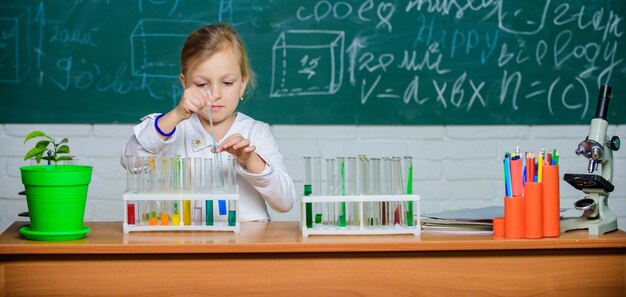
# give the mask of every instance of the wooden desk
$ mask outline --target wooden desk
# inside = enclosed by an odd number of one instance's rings
[[[589,236],[586,231],[569,232],[558,238],[536,240],[522,239],[518,240],[500,239],[487,235],[470,235],[423,233],[421,237],[407,236],[323,236],[301,237],[298,222],[242,223],[241,234],[189,232],[132,233],[123,235],[121,223],[86,223],[94,230],[83,240],[55,243],[24,240],[16,229],[26,223],[15,223],[0,236],[0,287],[2,296],[43,295],[50,296],[119,296],[124,295],[141,296],[235,296],[444,296],[624,296],[626,292],[626,233],[619,231],[602,236]]]

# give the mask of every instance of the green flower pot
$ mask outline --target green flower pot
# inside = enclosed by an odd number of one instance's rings
[[[91,229],[83,225],[84,214],[88,189],[91,178],[93,167],[78,165],[39,165],[37,166],[26,166],[20,168],[22,181],[25,187],[26,196],[30,220],[30,226],[25,226],[20,229],[26,238],[35,240],[56,241],[73,240],[83,238]]]

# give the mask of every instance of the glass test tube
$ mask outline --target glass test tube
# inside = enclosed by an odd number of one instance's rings
[[[337,173],[336,175],[337,168],[336,164],[335,159],[325,159],[325,166],[326,168],[324,194],[327,195],[338,195],[337,189]],[[332,202],[330,203],[326,203],[325,213],[323,217],[326,219],[326,223],[330,225],[336,225],[337,223],[336,203]]]
[[[392,192],[391,188],[391,184],[392,168],[391,169],[392,160],[387,157],[381,157],[381,177],[380,181],[381,189],[381,194],[388,195]],[[389,214],[389,201],[382,201],[381,204],[380,215],[381,213],[381,225],[388,225],[390,217]]]
[[[359,155],[357,161],[357,185],[358,189],[357,194],[360,195],[369,195],[369,181],[370,177],[369,162],[368,158],[364,155]],[[362,203],[363,207],[363,213],[358,213],[358,217],[361,224],[361,219],[364,219],[363,224],[368,226],[368,220],[366,219],[368,212],[369,206],[369,202]]]
[[[160,156],[159,161],[159,179],[160,193],[169,193],[170,191],[170,180],[172,171],[171,170],[171,161],[170,157],[166,156]]]
[[[126,175],[127,181],[126,179],[127,184],[126,193],[137,193],[137,175],[135,169],[136,157],[132,155],[125,155],[124,158],[126,166]],[[136,202],[132,201],[127,201],[127,223],[134,225],[135,223],[136,214],[135,212],[138,207],[136,207]]]
[[[147,156],[147,191],[150,193],[158,193],[158,191],[157,187],[159,183],[158,182],[157,161],[157,157],[153,156],[149,156],[148,158]]]
[[[321,166],[321,157],[313,157],[312,160],[313,171],[313,175],[312,194],[318,196],[322,194],[322,188],[321,183],[322,185]],[[320,225],[323,221],[323,202],[318,202],[314,203],[315,223]]]
[[[213,175],[216,192],[222,193],[226,193],[225,186],[223,167],[221,153],[214,153],[214,173]],[[227,215],[227,205],[225,200],[218,200],[218,212],[221,217]]]
[[[143,157],[137,156],[133,165],[133,169],[136,175],[136,187],[137,193],[147,193],[147,188],[146,186],[147,182],[147,176],[146,172],[147,168],[145,165],[147,162],[147,158]],[[140,220],[140,224],[145,225],[150,225],[150,209],[151,205],[150,201],[140,201],[139,206]]]
[[[172,156],[167,158],[170,160],[168,168],[168,178],[165,182],[169,185],[168,188],[170,193],[180,193],[182,190],[182,183],[181,158],[178,156]],[[178,199],[172,202],[172,225],[179,226],[181,222],[181,203]]]
[[[132,155],[126,155],[124,156],[126,164],[127,186],[126,192],[131,193],[136,193],[137,191],[137,172],[135,168],[136,160],[136,156]]]
[[[413,194],[413,173],[412,175],[413,170],[412,157],[410,156],[404,156],[402,160],[403,161],[402,166],[403,170],[403,180],[406,187],[406,194],[409,195]],[[405,202],[406,206],[406,226],[414,226],[413,204],[412,200]]]
[[[337,163],[339,175],[339,181],[338,185],[340,188],[340,195],[345,196],[346,194],[346,185],[345,162],[345,157],[337,157]],[[346,207],[346,201],[341,201],[338,206],[340,210],[340,214],[338,218],[339,223],[339,227],[346,227],[347,212]]]
[[[304,157],[305,170],[304,185],[304,196],[310,196],[312,193],[312,161],[311,157]],[[305,202],[305,221],[307,228],[313,228],[313,217],[312,202]]]
[[[149,169],[150,191],[152,193],[161,193],[163,187],[161,182],[163,165],[162,164],[162,157],[152,156],[148,158]],[[165,226],[169,225],[169,200],[162,200],[160,201],[153,201],[154,207],[156,211],[156,217],[160,224]]]
[[[188,193],[192,192],[192,185],[193,181],[192,170],[193,170],[192,165],[192,159],[188,157],[180,159],[182,160],[182,177],[183,185],[182,189],[183,193]],[[183,224],[187,226],[191,224],[191,200],[183,200],[182,214],[183,220]]]
[[[136,162],[134,165],[134,169],[136,173],[137,177],[137,192],[140,193],[145,193],[146,191],[146,187],[145,187],[147,175],[146,177],[146,168],[145,166],[147,158],[138,156],[135,160]]]
[[[202,193],[203,185],[203,166],[202,168],[203,163],[203,159],[198,157],[192,158],[192,192],[195,194]],[[193,209],[192,216],[194,225],[202,225],[202,204],[200,200],[193,200]]]
[[[156,159],[156,166],[157,184],[153,186],[156,189],[155,192],[160,193],[168,193],[169,189],[169,180],[171,173],[170,157],[165,156],[161,156]],[[170,199],[161,201],[160,217],[161,225],[170,225],[170,219],[173,218],[171,214],[171,210],[173,202]]]
[[[206,193],[210,193],[214,192],[214,185],[213,181],[214,181],[213,175],[214,171],[214,163],[213,159],[206,158],[208,159],[204,159],[205,166],[204,169],[204,186]],[[208,226],[213,226],[214,222],[213,200],[205,200],[205,224]]]
[[[236,179],[235,164],[236,160],[232,155],[228,155],[227,159],[226,168],[226,175],[225,186],[227,194],[232,194],[236,193]],[[237,206],[238,200],[228,200],[228,222],[229,226],[235,226],[237,221]]]
[[[392,160],[392,190],[394,195],[400,195],[404,194],[405,189],[403,185],[401,161],[401,157],[393,157]],[[401,226],[405,225],[405,217],[404,206],[402,201],[393,201],[393,224],[397,226],[399,225]]]
[[[357,180],[356,161],[356,157],[347,157],[345,163],[346,195],[357,195]],[[356,226],[360,225],[358,214],[358,203],[354,202],[348,202],[347,205],[346,219],[347,225]]]
[[[153,165],[156,166],[156,164],[152,161],[154,161],[153,157],[148,157],[150,158],[146,158],[146,179],[144,185],[145,192],[152,192],[153,179],[155,175],[155,171]],[[149,206],[149,223],[152,227],[158,225],[158,213],[160,210],[160,205],[159,201],[152,200],[148,201]]]
[[[146,192],[151,193],[156,193],[156,189],[158,182],[157,167],[156,156],[147,156],[146,159],[146,177],[145,188]],[[160,201],[151,200],[147,202],[149,202],[150,206],[150,225],[158,225],[160,212],[161,210],[161,205]]]
[[[369,160],[371,164],[370,167],[371,172],[370,177],[370,185],[369,190],[372,195],[381,195],[381,175],[380,158],[373,158]],[[371,201],[369,205],[368,225],[373,226],[378,226],[380,223],[380,216],[381,202]]]

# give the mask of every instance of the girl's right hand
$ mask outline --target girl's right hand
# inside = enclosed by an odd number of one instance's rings
[[[196,113],[201,110],[207,105],[209,98],[204,89],[196,86],[191,86],[185,90],[179,103],[175,108],[176,114],[180,117],[181,121],[189,118],[194,113]]]

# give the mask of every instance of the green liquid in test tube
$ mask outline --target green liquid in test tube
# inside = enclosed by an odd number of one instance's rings
[[[312,228],[313,226],[313,219],[312,221],[313,214],[312,203],[308,201],[305,205],[306,213],[306,222],[307,228]],[[311,185],[304,185],[304,195],[306,196],[310,196],[311,194],[311,189],[312,189]]]
[[[316,195],[320,195],[322,186],[321,169],[321,157],[313,157],[313,180],[312,184],[313,186],[311,190],[312,194]],[[315,224],[321,224],[323,220],[323,202],[318,202],[313,205],[315,216]]]
[[[341,188],[341,195],[345,197],[346,191],[346,184],[345,167],[345,163],[343,158],[341,158],[339,162],[340,162],[340,166]],[[341,214],[339,218],[339,226],[342,227],[346,227],[346,202],[344,201],[345,202],[341,202]]]
[[[229,226],[235,226],[237,221],[236,212],[236,202],[233,200],[229,200],[227,201],[228,211],[228,222]]]
[[[409,200],[408,203],[407,217],[406,220],[408,226],[413,226],[413,201]],[[407,193],[408,195],[412,194],[412,171],[413,167],[411,162],[411,164],[409,164],[408,174],[407,183]]]
[[[208,226],[212,226],[214,221],[213,212],[213,200],[206,200],[205,205],[205,209],[206,225]]]
[[[236,211],[234,210],[229,210],[228,215],[228,222],[229,226],[235,226],[236,224]]]
[[[311,157],[304,157],[305,165],[305,169],[304,192],[304,196],[310,196],[312,193],[312,170]],[[313,206],[311,202],[305,202],[305,220],[307,228],[313,228]]]

